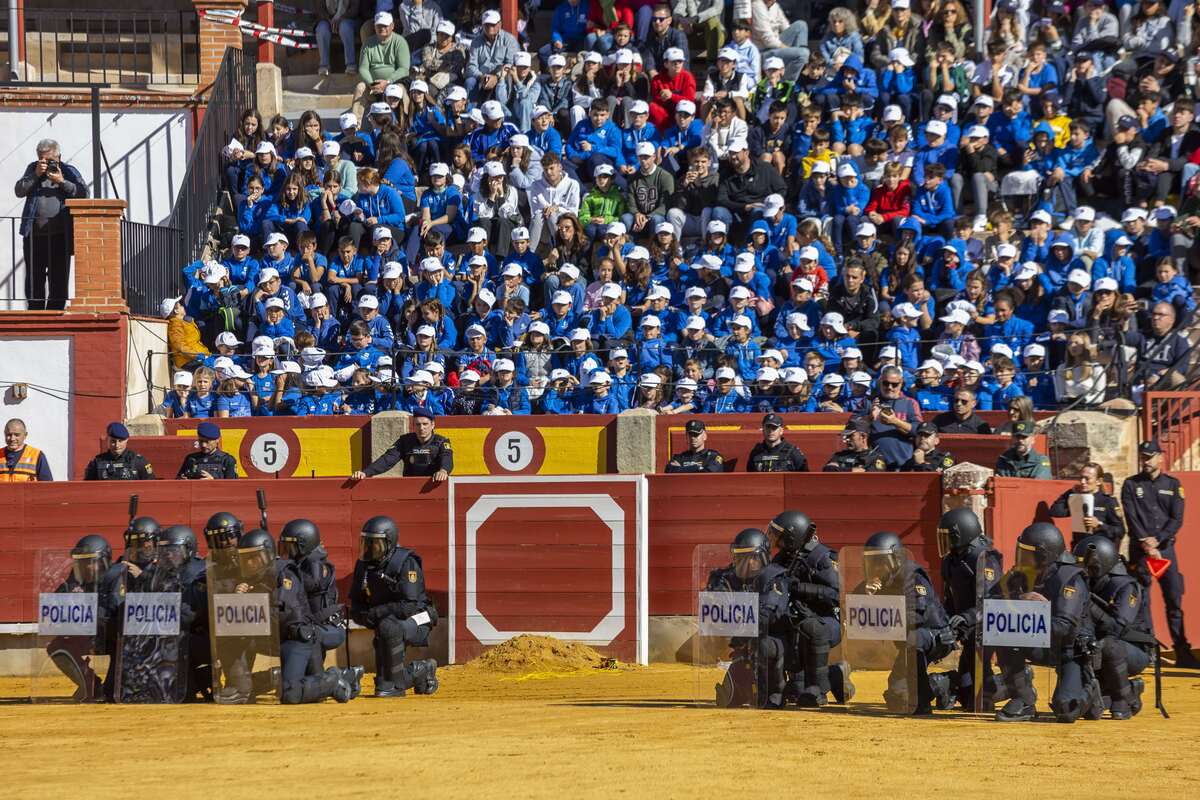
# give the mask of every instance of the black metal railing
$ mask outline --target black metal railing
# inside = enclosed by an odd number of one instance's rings
[[[17,216],[0,216],[0,310],[61,310],[67,302],[70,288],[71,244],[69,230],[56,220],[52,229],[48,229],[41,235],[25,236],[21,234],[22,218]]]
[[[182,183],[176,198],[168,225],[181,230],[184,243],[184,260],[173,264],[176,271],[185,263],[201,257],[210,232],[214,214],[220,199],[224,168],[221,152],[237,130],[240,116],[244,110],[254,108],[257,102],[255,61],[252,54],[238,49],[227,49],[207,99],[203,120],[197,133]]]
[[[129,86],[156,84],[176,85],[195,84],[199,78],[199,22],[195,9],[154,11],[123,10],[118,2],[109,10],[47,9],[24,9],[23,61],[14,76],[25,81],[48,81],[97,82]]]
[[[180,229],[121,220],[121,259],[122,281],[126,301],[132,313],[157,317],[162,299],[181,294],[182,279],[181,266],[185,261],[183,236]]]

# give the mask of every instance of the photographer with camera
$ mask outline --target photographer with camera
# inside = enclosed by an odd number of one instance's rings
[[[14,190],[17,197],[25,199],[19,234],[24,238],[23,255],[26,266],[25,291],[29,310],[63,310],[68,298],[68,283],[73,240],[70,214],[67,210],[65,200],[88,197],[87,184],[75,168],[62,162],[59,143],[50,139],[42,139],[37,146],[37,160],[29,164]]]

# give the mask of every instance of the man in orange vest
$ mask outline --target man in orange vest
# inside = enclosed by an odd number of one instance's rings
[[[54,480],[44,453],[35,447],[26,444],[27,430],[25,423],[20,419],[14,418],[7,421],[4,429],[5,441],[5,462],[0,471],[0,482],[47,482]]]

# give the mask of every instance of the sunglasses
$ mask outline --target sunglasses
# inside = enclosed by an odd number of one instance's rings
[[[885,387],[894,388],[900,387],[902,384],[901,382],[885,381],[880,384]]]
[[[954,399],[954,405],[969,405],[970,401],[966,399]]]

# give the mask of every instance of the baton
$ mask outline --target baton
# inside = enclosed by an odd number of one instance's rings
[[[257,503],[260,514],[260,527],[269,533],[267,511],[267,503],[264,489],[259,488],[256,493]]]
[[[350,653],[350,635],[351,631],[350,626],[349,608],[344,606],[343,621],[345,632],[345,648],[346,668],[352,668]]]
[[[1160,712],[1164,719],[1170,719],[1169,715],[1162,701],[1162,668],[1161,645],[1156,639],[1155,644],[1155,706]]]
[[[130,526],[137,515],[139,504],[139,497],[136,493],[130,496],[128,508],[129,524],[130,522]]]

